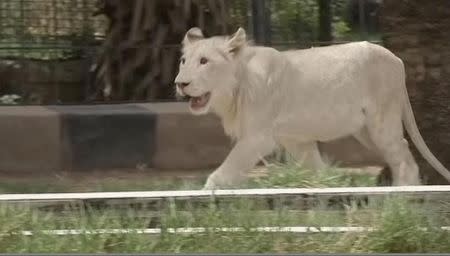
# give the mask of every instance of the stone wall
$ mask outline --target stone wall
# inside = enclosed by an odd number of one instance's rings
[[[446,167],[450,169],[450,1],[446,0],[383,0],[381,19],[382,32],[384,36],[384,45],[396,54],[405,62],[407,75],[407,86],[420,131],[431,150]],[[439,175],[416,153],[424,177],[430,183],[445,183],[444,179]]]

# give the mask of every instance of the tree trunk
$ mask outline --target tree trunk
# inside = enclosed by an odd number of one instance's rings
[[[319,0],[319,35],[318,37],[319,41],[324,42],[331,42],[333,38],[332,37],[332,15],[331,4],[331,0]]]

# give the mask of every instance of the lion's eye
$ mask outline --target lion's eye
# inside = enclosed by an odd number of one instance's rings
[[[185,58],[181,58],[181,60],[180,60],[182,64],[185,64]]]
[[[200,60],[200,64],[204,65],[205,64],[208,62],[208,59],[204,57],[203,56]]]

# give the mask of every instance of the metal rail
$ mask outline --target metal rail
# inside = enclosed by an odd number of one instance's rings
[[[431,185],[427,186],[405,186],[383,187],[352,187],[330,188],[298,188],[276,189],[252,189],[208,190],[151,191],[119,192],[103,192],[81,193],[52,193],[30,194],[4,194],[0,195],[0,203],[5,202],[49,202],[93,201],[114,199],[119,200],[136,200],[169,199],[176,199],[197,198],[197,199],[229,197],[267,197],[290,196],[312,197],[329,196],[361,196],[378,195],[401,194],[421,194],[442,193],[450,193],[450,185]]]
[[[76,229],[50,230],[34,231],[19,231],[11,233],[11,235],[18,235],[31,236],[36,234],[55,235],[63,236],[66,235],[85,235],[112,234],[160,234],[163,232],[175,234],[195,234],[209,232],[222,232],[229,233],[250,231],[251,232],[276,233],[326,233],[371,232],[376,231],[376,228],[370,227],[363,227],[329,226],[322,227],[300,226],[293,226],[291,227],[256,227],[252,228],[232,227],[228,227],[206,228],[202,227],[184,228],[172,228],[162,229],[158,228],[136,229],[94,229],[90,230]],[[450,226],[443,226],[439,228],[444,231],[450,231]],[[4,236],[9,234],[0,234],[0,236]],[[425,231],[428,229],[424,228],[422,229]]]

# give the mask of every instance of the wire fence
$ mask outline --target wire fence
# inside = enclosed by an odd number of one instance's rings
[[[67,58],[74,57],[72,53],[77,52],[76,48],[83,48],[95,44],[95,40],[102,40],[105,35],[106,19],[92,16],[96,1],[87,0],[3,0],[0,3],[0,45],[2,48],[1,56],[12,57],[22,57],[34,59],[44,59]]]
[[[121,23],[117,20],[112,20],[105,15],[96,15],[103,7],[116,4],[115,0],[1,0],[0,5],[0,75],[3,79],[0,83],[0,96],[15,94],[21,96],[15,101],[10,101],[6,103],[40,104],[81,103],[95,100],[90,96],[103,81],[97,82],[93,71],[100,51],[105,50],[105,39],[112,37],[110,27]],[[377,21],[379,1],[373,0],[288,0],[284,1],[262,0],[234,0],[224,1],[223,10],[228,14],[230,27],[244,26],[256,43],[273,46],[280,49],[291,48],[303,48],[311,46],[359,40],[377,40],[379,36]],[[173,99],[166,93],[161,93],[155,97],[140,97],[122,96],[122,100],[154,100]],[[195,1],[203,13],[217,15],[205,1]],[[143,87],[152,87],[159,81],[145,82],[145,74],[132,69],[133,76],[142,76]],[[157,46],[153,44],[147,45],[148,51],[155,47],[172,48],[179,48],[177,44],[167,42]],[[118,46],[114,45],[108,47],[126,47],[130,49],[141,47],[140,42],[133,42]],[[174,73],[176,63],[172,63],[173,67],[166,76],[168,81]],[[175,6],[188,2],[173,0]],[[202,12],[198,11],[195,15],[202,19]],[[133,84],[137,84],[136,79],[131,79]],[[124,66],[118,70],[126,70]],[[123,82],[128,79],[118,79]]]

